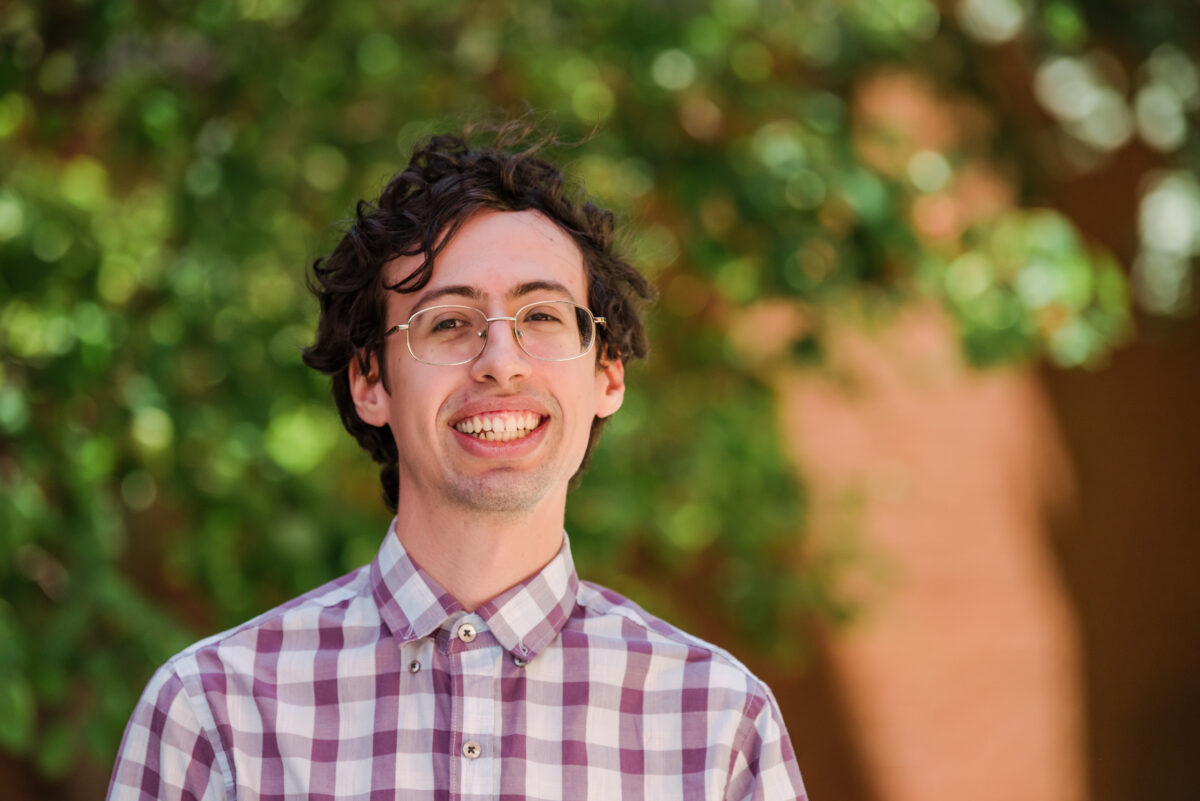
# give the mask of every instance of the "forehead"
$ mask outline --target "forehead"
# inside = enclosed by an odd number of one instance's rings
[[[439,296],[437,302],[455,303],[468,296],[467,289],[479,300],[499,299],[511,295],[532,284],[556,284],[562,286],[570,299],[582,304],[588,303],[582,254],[572,238],[556,224],[539,212],[529,210],[520,212],[486,211],[472,216],[463,224],[438,255],[428,284],[417,292],[397,297],[403,307],[414,309],[431,295],[453,288],[452,296]],[[421,265],[422,257],[412,256],[395,259],[385,268],[385,278],[389,283],[401,280]]]

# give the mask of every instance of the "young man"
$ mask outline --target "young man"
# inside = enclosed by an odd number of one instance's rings
[[[730,655],[651,616],[625,598],[577,579],[563,527],[567,490],[608,417],[622,405],[625,361],[647,352],[639,307],[652,293],[643,276],[613,253],[612,215],[564,192],[560,171],[531,153],[472,147],[458,137],[439,136],[426,142],[374,205],[360,204],[355,222],[331,255],[313,269],[321,310],[317,342],[305,354],[307,363],[331,375],[335,399],[346,427],[380,464],[384,495],[396,516],[373,563],[176,656],[153,677],[128,727],[110,786],[109,799],[794,799],[806,796],[785,727],[770,691]]]

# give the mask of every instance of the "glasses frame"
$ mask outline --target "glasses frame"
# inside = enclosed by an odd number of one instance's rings
[[[469,363],[480,357],[485,351],[490,333],[492,323],[499,321],[507,321],[511,323],[511,330],[515,341],[523,353],[536,360],[550,362],[564,362],[580,358],[591,352],[597,340],[598,333],[597,325],[606,325],[606,318],[597,316],[588,308],[569,299],[555,299],[534,301],[519,308],[513,316],[488,317],[486,313],[476,307],[459,304],[442,304],[419,309],[411,315],[406,323],[397,324],[384,331],[385,338],[401,331],[405,332],[407,350],[413,358],[419,362],[433,366],[456,366]],[[464,309],[484,315],[485,326],[477,335],[481,340],[479,351],[470,358],[452,362],[433,362],[418,357],[413,349],[410,337],[408,333],[412,326],[412,322],[418,315],[440,309]],[[570,305],[587,313],[592,321],[592,329],[587,348],[575,355],[559,359],[541,357],[529,352],[522,341],[522,332],[517,326],[517,320],[526,309],[547,303],[557,303]]]

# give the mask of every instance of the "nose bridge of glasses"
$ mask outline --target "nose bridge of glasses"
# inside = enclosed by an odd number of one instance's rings
[[[511,323],[511,329],[515,339],[520,343],[520,339],[521,333],[517,326],[517,317],[513,316],[504,316],[488,317],[484,314],[484,325],[478,334],[485,342],[489,340],[490,331],[493,323],[501,321],[507,321]]]
[[[511,328],[515,337],[519,340],[521,332],[517,328],[517,317],[513,316],[504,316],[488,317],[484,316],[485,324],[481,336],[487,340],[493,322],[503,321],[507,321],[511,323]]]
[[[514,342],[517,346],[518,351],[527,356],[534,356],[526,348],[522,341],[521,332],[518,327],[516,316],[503,316],[487,317],[484,313],[479,312],[484,324],[477,335],[480,339],[478,352],[476,358],[482,356],[492,342],[490,334],[492,324],[496,322],[509,322]]]

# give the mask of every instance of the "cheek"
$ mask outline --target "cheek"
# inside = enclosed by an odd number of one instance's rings
[[[435,429],[442,403],[447,396],[444,384],[446,377],[430,371],[413,369],[413,365],[404,365],[402,369],[395,369],[389,375],[391,391],[390,407],[395,426],[420,435],[430,435]],[[401,365],[392,364],[394,369]],[[450,368],[430,368],[446,370]]]
[[[601,380],[597,377],[589,376],[589,380],[585,383],[581,383],[580,389],[577,396],[577,426],[581,430],[580,437],[586,441],[594,419],[598,413],[603,392]]]
[[[546,375],[546,386],[550,394],[560,407],[564,422],[568,427],[575,428],[589,425],[594,414],[595,402],[594,384],[589,373],[570,369]]]

